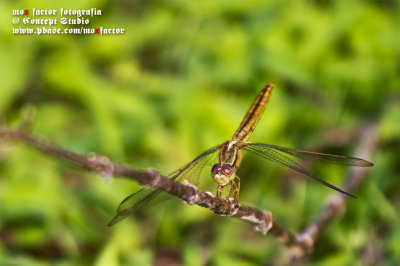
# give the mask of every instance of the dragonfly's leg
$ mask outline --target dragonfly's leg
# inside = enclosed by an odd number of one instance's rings
[[[229,193],[227,197],[225,198],[228,199],[229,199],[234,191],[235,191],[234,188],[235,187],[237,186],[235,185],[234,181],[230,181],[229,184]]]
[[[235,185],[235,193],[236,191],[235,198],[236,202],[239,202],[238,198],[239,199],[240,183],[240,179],[237,175],[235,178],[236,181],[237,179],[237,184],[234,183],[234,180],[233,182]]]
[[[220,198],[222,194],[223,186],[219,185],[218,186],[216,196],[216,197]]]

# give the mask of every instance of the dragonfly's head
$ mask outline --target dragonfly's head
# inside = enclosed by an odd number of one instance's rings
[[[221,186],[225,186],[231,181],[235,178],[235,169],[230,164],[226,164],[220,165],[222,164],[218,163],[213,166],[211,171],[213,179],[214,179],[216,183],[217,183]]]

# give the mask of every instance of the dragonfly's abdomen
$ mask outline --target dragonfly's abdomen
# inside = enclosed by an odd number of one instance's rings
[[[255,128],[258,122],[262,115],[271,95],[273,87],[273,84],[268,84],[260,93],[255,100],[246,114],[238,129],[235,133],[232,139],[240,142],[246,142]]]

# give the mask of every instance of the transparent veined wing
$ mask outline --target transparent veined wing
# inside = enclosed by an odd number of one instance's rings
[[[367,167],[374,166],[371,162],[358,158],[354,157],[346,156],[335,155],[322,153],[307,151],[300,150],[273,145],[261,143],[245,143],[244,146],[246,147],[253,148],[262,153],[267,152],[271,149],[277,150],[284,153],[291,155],[304,160],[320,162],[323,163],[334,164],[350,166]]]
[[[125,198],[120,204],[117,211],[117,215],[112,219],[108,225],[111,226],[126,218],[139,209],[145,208],[167,200],[172,197],[170,195],[157,188],[151,187],[153,188],[143,188]],[[190,163],[168,175],[168,177],[174,180],[179,181],[187,180],[193,184],[197,185],[199,176],[206,166],[211,164],[211,162],[215,160],[218,151],[221,145],[217,145],[207,150],[198,156],[192,161]]]
[[[260,143],[247,143],[243,145],[243,149],[247,151],[255,154],[271,161],[287,167],[299,173],[304,176],[330,188],[355,198],[353,195],[329,183],[310,173],[293,160],[285,155],[286,154],[305,160],[317,161],[324,163],[337,164],[351,166],[361,166],[363,167],[372,166],[372,163],[358,158],[335,155],[299,150],[266,144]]]

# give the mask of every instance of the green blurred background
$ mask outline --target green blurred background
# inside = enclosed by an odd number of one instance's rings
[[[400,261],[400,0],[360,1],[299,0],[295,1],[178,1],[110,1],[104,0],[76,1],[60,4],[48,0],[0,1],[0,120],[2,124],[15,125],[19,123],[22,111],[28,106],[36,107],[37,115],[32,130],[71,150],[84,154],[96,152],[108,155],[111,159],[138,169],[155,168],[166,174],[184,165],[205,149],[230,138],[253,100],[267,82],[277,85],[265,113],[250,141],[353,156],[359,141],[359,129],[367,123],[375,123],[379,142],[371,159],[375,164],[358,192],[358,200],[350,200],[346,212],[327,228],[318,240],[313,253],[300,262],[321,265],[394,265]],[[0,142],[0,265],[151,265],[278,265],[291,263],[288,249],[271,236],[264,237],[244,222],[216,215],[208,210],[174,200],[143,211],[111,228],[107,227],[120,201],[141,187],[134,182],[117,178],[107,183],[99,177],[44,155],[25,145]],[[245,156],[239,173],[242,179],[241,202],[271,211],[278,221],[293,232],[299,232],[316,217],[333,191],[304,179],[284,168],[251,156]],[[77,35],[25,36],[12,34],[12,9],[58,9],[62,7],[76,9],[98,8],[104,15],[90,18],[90,27],[123,27],[125,35]],[[339,166],[315,165],[310,170],[339,187],[349,170]]]

